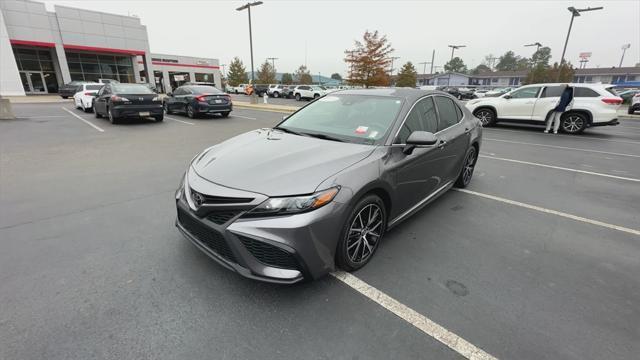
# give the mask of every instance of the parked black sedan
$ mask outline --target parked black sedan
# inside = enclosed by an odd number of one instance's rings
[[[93,103],[94,114],[98,118],[105,116],[114,124],[125,118],[153,117],[157,121],[163,121],[164,113],[161,98],[147,86],[143,84],[109,83],[100,89]]]
[[[196,85],[184,85],[176,89],[173,93],[168,95],[164,101],[164,109],[167,114],[171,114],[175,112],[181,112],[192,118],[196,117],[201,114],[213,114],[217,113],[227,118],[232,110],[232,101],[230,96],[212,86]]]

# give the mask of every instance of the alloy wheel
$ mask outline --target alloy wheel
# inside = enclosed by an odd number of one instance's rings
[[[383,213],[380,207],[376,204],[368,204],[360,210],[354,219],[348,231],[347,238],[347,255],[350,261],[356,264],[365,263],[371,256],[375,250],[378,244],[383,231]]]
[[[487,110],[480,110],[475,113],[475,115],[481,122],[483,126],[490,124],[493,118],[493,114],[491,111]]]
[[[562,123],[563,130],[568,133],[575,133],[580,131],[584,126],[584,120],[581,116],[575,115],[570,115],[566,117],[566,118]]]
[[[192,106],[190,105],[188,105],[187,108],[187,114],[189,118],[193,118],[194,116],[194,111]]]
[[[464,167],[462,176],[463,184],[466,186],[471,180],[473,173],[476,160],[476,152],[475,148],[472,147],[466,159]]]

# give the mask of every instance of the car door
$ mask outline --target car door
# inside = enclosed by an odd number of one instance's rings
[[[99,114],[106,114],[106,104],[108,100],[108,99],[111,95],[111,92],[110,85],[106,84],[106,85],[102,87],[98,93],[98,95],[95,100],[94,104],[95,108],[95,112]]]
[[[546,122],[547,115],[557,106],[561,95],[564,88],[563,86],[545,86],[542,90],[540,97],[536,100],[531,120]]]
[[[530,86],[521,88],[504,95],[501,98],[501,103],[498,109],[498,118],[516,120],[530,120],[532,116],[534,108],[541,86]]]
[[[406,117],[402,126],[399,130],[390,149],[390,154],[386,162],[388,168],[395,176],[396,191],[398,202],[394,208],[396,213],[391,215],[394,217],[406,211],[431,194],[442,185],[443,180],[440,175],[441,158],[442,154],[441,150],[436,146],[416,147],[411,154],[404,154],[406,140],[413,131],[427,131],[436,134],[438,123],[436,109],[432,97],[428,96],[416,102]]]
[[[166,100],[168,109],[171,110],[183,110],[182,106],[179,100],[178,96],[179,96],[184,93],[183,92],[182,88],[178,87]]]
[[[435,96],[434,99],[438,115],[438,131],[436,134],[439,139],[437,147],[440,154],[439,159],[440,166],[438,168],[439,172],[438,176],[445,181],[451,181],[455,180],[462,165],[462,161],[465,155],[469,145],[470,129],[467,124],[461,121],[463,117],[463,113],[454,100],[448,97],[442,96]]]

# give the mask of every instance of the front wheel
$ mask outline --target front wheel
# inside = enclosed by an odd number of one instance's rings
[[[571,134],[578,134],[582,132],[586,129],[587,125],[587,117],[579,113],[569,113],[565,114],[561,117],[561,128],[563,132]]]
[[[459,188],[464,188],[470,183],[477,160],[477,153],[476,148],[472,146],[467,152],[464,160],[463,167],[454,185]]]
[[[320,97],[320,95],[318,94],[314,94],[313,98],[316,99]]]
[[[295,97],[296,101],[301,101],[301,95],[298,93],[299,94],[295,94]]]
[[[187,105],[186,113],[189,118],[195,118],[195,112],[193,107],[190,103],[189,105]]]
[[[473,114],[474,116],[480,120],[483,126],[491,126],[495,124],[496,120],[496,115],[494,111],[490,109],[483,108],[476,110]]]
[[[336,264],[341,268],[347,271],[353,271],[361,268],[367,264],[377,249],[386,229],[386,210],[383,201],[377,196],[372,194],[365,197],[359,201],[353,209],[344,226],[336,252]]]
[[[274,98],[279,98],[280,96],[281,95],[277,92],[274,92],[273,95]]]

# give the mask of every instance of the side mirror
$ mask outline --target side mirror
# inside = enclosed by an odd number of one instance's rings
[[[510,99],[513,97],[511,95],[507,94],[506,94],[502,97],[505,99]]]
[[[422,146],[430,146],[436,144],[438,141],[438,139],[433,133],[424,131],[413,131],[407,139],[405,148],[403,149],[403,153],[407,154],[411,154],[415,147]]]

